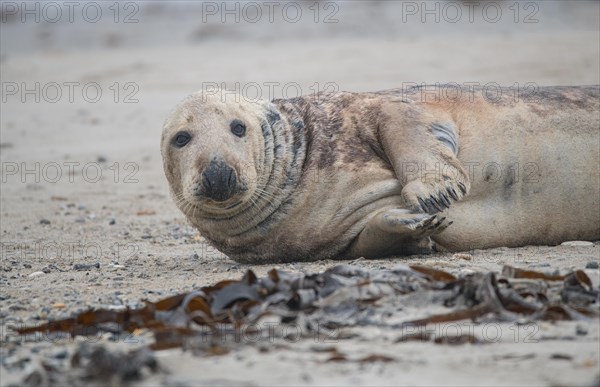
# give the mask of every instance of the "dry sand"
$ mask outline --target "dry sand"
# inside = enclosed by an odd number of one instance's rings
[[[468,82],[508,84],[572,85],[600,83],[600,4],[596,2],[543,2],[520,3],[517,24],[510,3],[500,2],[504,15],[497,24],[485,21],[476,7],[474,23],[468,21],[466,12],[458,23],[419,21],[419,14],[402,19],[407,2],[346,2],[327,9],[328,2],[320,2],[319,24],[306,5],[300,22],[290,23],[275,15],[275,23],[221,22],[217,13],[203,21],[202,5],[182,2],[171,7],[143,2],[134,14],[139,23],[122,23],[126,9],[121,9],[120,22],[115,24],[105,2],[103,18],[97,23],[88,23],[76,12],[74,23],[21,22],[20,16],[2,15],[0,64],[3,92],[0,116],[2,177],[1,206],[0,320],[2,324],[1,385],[20,384],[28,374],[33,384],[42,359],[51,357],[65,348],[70,355],[78,345],[73,340],[24,342],[9,332],[7,326],[37,323],[91,307],[114,305],[136,306],[143,297],[152,300],[227,278],[238,278],[250,267],[262,276],[271,266],[239,265],[213,249],[190,227],[170,199],[158,149],[163,119],[178,101],[207,82],[225,82],[230,87],[259,84],[264,97],[269,95],[268,82],[276,82],[274,97],[294,95],[296,83],[305,95],[329,82],[342,90],[361,91],[400,87],[405,83]],[[597,320],[586,322],[539,323],[532,338],[514,324],[500,324],[501,340],[483,345],[442,346],[430,343],[394,342],[399,332],[372,328],[353,328],[357,336],[330,344],[308,339],[280,343],[263,350],[248,345],[223,356],[199,356],[173,349],[155,355],[165,371],[145,377],[138,384],[218,385],[597,385],[600,377],[600,333]],[[504,264],[547,271],[585,269],[597,287],[600,244],[584,247],[531,247],[472,252],[474,259],[467,261],[444,255],[355,262],[365,267],[390,267],[400,263],[423,263],[460,273],[481,270],[499,271]],[[366,364],[323,362],[328,357],[314,346],[334,346],[352,358],[385,353],[396,360]],[[288,271],[320,272],[336,261],[280,265]],[[114,348],[133,349],[135,343],[101,341]],[[322,23],[324,13],[334,10],[337,23]],[[100,268],[78,271],[73,265],[98,263]],[[23,93],[23,88],[34,88],[37,81],[40,86],[37,95]],[[534,23],[524,23],[524,17],[537,9]],[[103,94],[96,103],[93,87],[99,87]],[[58,98],[52,82],[59,84],[62,95]],[[67,82],[75,82],[71,101]]]

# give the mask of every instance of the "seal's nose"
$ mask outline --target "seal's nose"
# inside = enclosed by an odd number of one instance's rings
[[[213,160],[206,168],[203,173],[202,182],[204,190],[204,194],[208,197],[218,202],[225,201],[233,196],[236,191],[237,185],[236,171],[224,162]]]

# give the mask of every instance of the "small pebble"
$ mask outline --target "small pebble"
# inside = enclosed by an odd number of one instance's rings
[[[587,247],[595,245],[592,243],[594,242],[584,241],[569,241],[561,243],[561,246],[580,247]]]
[[[561,353],[555,353],[550,356],[550,359],[559,360],[572,360],[572,356],[567,354]]]
[[[52,307],[56,309],[62,309],[66,308],[66,305],[63,303],[56,303],[52,304]]]
[[[85,270],[89,270],[93,268],[100,268],[100,262],[93,264],[77,264],[73,265],[73,270],[80,271]]]
[[[68,355],[68,351],[66,349],[62,349],[53,354],[53,357],[59,359],[66,359]]]
[[[474,257],[470,254],[462,253],[457,253],[453,255],[454,260],[455,259],[472,260],[473,258]]]
[[[6,367],[11,368],[15,368],[17,367],[22,368],[26,367],[24,366],[31,361],[31,357],[23,357],[14,356],[6,358],[3,361],[3,365]]]
[[[42,385],[44,381],[44,377],[40,371],[36,369],[37,370],[34,370],[26,376],[24,377],[23,381],[23,385],[32,386],[38,386]]]
[[[587,269],[598,269],[600,266],[598,261],[591,261],[587,263],[585,267]]]
[[[28,278],[34,278],[45,274],[47,274],[42,271],[36,271],[38,272],[34,272],[28,275]]]
[[[47,219],[41,219],[40,222],[40,224],[45,225],[49,225],[52,223]]]
[[[552,266],[548,263],[535,263],[537,264],[533,264],[527,265],[530,267],[550,267]]]
[[[116,224],[116,220],[114,219],[110,219],[108,224],[110,225],[114,225]]]

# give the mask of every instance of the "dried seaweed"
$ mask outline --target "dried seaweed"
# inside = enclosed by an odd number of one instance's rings
[[[108,332],[118,334],[147,328],[154,334],[154,342],[149,348],[156,350],[188,346],[196,340],[208,354],[224,354],[230,349],[221,343],[216,346],[211,340],[252,326],[266,317],[276,318],[282,326],[294,324],[302,335],[313,333],[328,335],[336,328],[366,325],[388,326],[395,329],[464,320],[477,321],[484,318],[499,321],[515,321],[524,317],[530,320],[578,320],[598,317],[599,293],[585,273],[580,270],[562,275],[552,275],[505,266],[500,277],[494,273],[475,273],[458,277],[448,272],[421,265],[398,266],[390,270],[368,270],[354,265],[338,265],[316,275],[294,274],[275,269],[259,279],[250,269],[239,281],[229,280],[154,302],[146,301],[144,308],[116,311],[99,309],[84,312],[72,318],[53,321],[38,326],[15,329],[23,335],[39,332],[67,332],[74,336]],[[419,295],[447,310],[446,313],[430,315],[417,319],[402,318],[402,310],[411,309],[423,312],[423,304],[412,305],[407,297]],[[425,334],[418,334],[404,339],[429,341],[441,344],[477,343],[477,338],[471,335],[455,337],[438,337],[433,340]],[[387,323],[387,317],[393,314],[400,317],[401,323]],[[334,353],[329,361],[345,361],[345,355]],[[383,358],[360,360],[360,362],[388,361]],[[253,329],[252,334],[261,335],[260,329]]]

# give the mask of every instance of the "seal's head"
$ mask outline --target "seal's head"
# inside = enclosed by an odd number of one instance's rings
[[[230,211],[240,204],[247,202],[255,190],[259,165],[263,162],[264,144],[261,126],[264,122],[265,112],[268,103],[252,102],[229,96],[226,100],[221,93],[211,94],[199,92],[190,96],[182,102],[166,120],[162,133],[161,148],[165,173],[169,182],[170,188],[178,206],[190,218],[203,213],[218,214]]]

